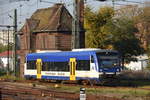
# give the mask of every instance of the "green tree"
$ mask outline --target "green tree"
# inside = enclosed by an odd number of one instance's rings
[[[121,54],[123,62],[125,61],[126,62],[133,61],[137,59],[134,57],[144,53],[144,49],[141,47],[141,43],[139,39],[137,38],[136,38],[135,34],[138,30],[137,29],[134,25],[134,22],[132,20],[125,18],[121,19],[123,18],[119,18],[115,19],[115,22],[112,22],[112,24],[108,26],[109,28],[110,33],[112,34],[112,38],[110,38],[109,42],[110,40],[112,44],[114,48],[114,49],[118,50]]]
[[[147,68],[146,66],[145,70],[149,70],[150,72],[150,63],[148,63]]]
[[[114,10],[112,8],[108,7],[100,8],[100,10],[96,12],[93,12],[90,7],[87,7],[85,10],[85,21],[86,37],[86,47],[97,48],[107,48],[107,45],[106,47],[107,43],[106,42],[108,37],[109,37],[107,33],[103,31],[105,27],[106,24],[110,21],[111,21],[112,18],[114,14]]]
[[[118,10],[116,12],[117,16],[121,18],[126,18],[134,21],[134,24],[138,30],[138,32],[136,34],[137,38],[141,41],[142,45],[146,51],[148,48],[149,43],[150,45],[150,39],[149,41],[150,35],[150,26],[149,28],[150,24],[150,2],[146,2],[144,6],[140,7],[137,5],[127,5],[122,7]]]
[[[135,56],[142,54],[144,51],[142,47],[140,45],[140,41],[136,38],[134,33],[135,33],[138,31],[134,24],[133,20],[126,18],[128,17],[123,17],[119,16],[119,17],[114,15],[114,11],[113,9],[108,7],[100,8],[101,9],[97,12],[93,12],[88,6],[85,11],[85,23],[86,35],[86,39],[87,47],[97,48],[106,49],[113,49],[118,50],[121,54],[123,62],[126,61],[136,60],[135,59],[134,55]]]
[[[0,53],[6,51],[7,50],[7,46],[4,45],[0,43]]]
[[[134,18],[134,22],[135,22],[137,29],[138,27],[139,32],[136,34],[138,35],[140,40],[141,40],[142,43],[144,48],[146,49],[144,50],[148,50],[148,47],[150,43],[150,38],[149,40],[150,36],[150,6],[145,6],[139,9],[142,11]],[[150,2],[149,3],[150,5]]]
[[[0,43],[0,53],[8,50],[8,45],[4,45]],[[9,45],[9,50],[12,50],[13,46],[13,44],[11,42]]]

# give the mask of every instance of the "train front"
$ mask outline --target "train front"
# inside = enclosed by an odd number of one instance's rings
[[[98,69],[102,76],[109,77],[116,76],[114,75],[120,74],[121,70],[122,70],[121,63],[119,55],[120,54],[116,51],[111,52],[113,51],[109,52],[100,52],[96,53],[98,65]]]

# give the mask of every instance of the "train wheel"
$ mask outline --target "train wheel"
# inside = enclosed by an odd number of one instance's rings
[[[82,80],[82,85],[86,85],[90,84],[89,80]]]
[[[56,83],[62,83],[62,80],[56,80]]]
[[[104,86],[105,82],[104,80],[99,83],[100,86]]]
[[[94,80],[89,80],[89,85],[92,86],[96,85],[97,82]]]

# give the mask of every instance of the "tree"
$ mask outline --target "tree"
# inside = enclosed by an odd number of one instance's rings
[[[109,23],[109,30],[112,35],[112,38],[109,40],[112,42],[109,42],[113,45],[114,49],[118,50],[121,54],[123,62],[125,61],[126,62],[134,61],[137,59],[134,57],[144,53],[144,49],[141,47],[141,43],[139,39],[135,36],[135,34],[138,30],[137,29],[134,25],[134,22],[132,20],[124,18],[119,18],[118,20],[118,17],[114,23],[113,21],[111,26]]]
[[[139,33],[138,31],[137,35],[141,41],[143,45],[143,48],[144,46],[145,50],[149,50],[148,49],[150,42],[149,37],[150,39],[150,26],[149,28],[150,24],[150,6],[145,6],[139,9],[142,11],[134,18],[134,22],[135,22],[137,29],[138,27]],[[149,3],[150,5],[150,2]]]
[[[150,44],[150,39],[149,41],[150,35],[150,26],[149,28],[150,24],[150,2],[146,2],[145,5],[146,6],[141,7],[137,5],[127,5],[122,7],[118,10],[116,11],[117,17],[131,19],[129,20],[133,20],[134,24],[138,30],[138,32],[136,32],[136,37],[141,41],[142,45],[146,51],[148,48],[148,44]]]
[[[86,39],[87,47],[99,48],[104,49],[113,49],[118,50],[121,54],[123,62],[126,61],[128,61],[135,60],[135,56],[137,56],[143,53],[144,51],[142,47],[140,46],[140,42],[136,37],[134,33],[135,33],[138,31],[134,24],[133,20],[129,19],[126,17],[116,16],[114,15],[114,11],[113,9],[108,7],[100,8],[101,9],[97,12],[94,12],[88,7],[85,12],[85,23],[86,35]]]
[[[1,42],[0,44],[0,53],[8,50],[8,45],[3,45]],[[9,50],[12,50],[13,46],[13,44],[11,42],[9,45]]]
[[[121,7],[119,7],[121,8],[115,11],[116,13],[116,15],[114,16],[122,18],[127,18],[131,20],[134,20],[136,16],[137,16],[143,11],[137,6],[139,5],[126,5]]]
[[[0,43],[0,53],[6,51],[7,50],[7,46],[4,45]]]
[[[97,48],[107,48],[106,45],[107,45],[106,41],[107,41],[108,34],[103,31],[104,28],[106,23],[108,23],[112,18],[114,14],[114,12],[112,8],[108,7],[100,8],[100,10],[96,12],[93,12],[90,7],[87,7],[85,10],[85,21],[86,37],[86,47]]]

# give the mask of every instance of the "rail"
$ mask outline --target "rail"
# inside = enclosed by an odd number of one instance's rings
[[[43,89],[34,87],[30,87],[18,85],[14,85],[10,83],[6,82],[6,83],[1,82],[3,83],[0,83],[0,100],[79,100],[79,98],[80,94],[78,93],[68,92],[64,92],[56,90],[48,89]],[[99,95],[93,95],[87,94],[87,96],[86,100],[121,100],[123,99],[113,98],[115,97],[110,97]]]

